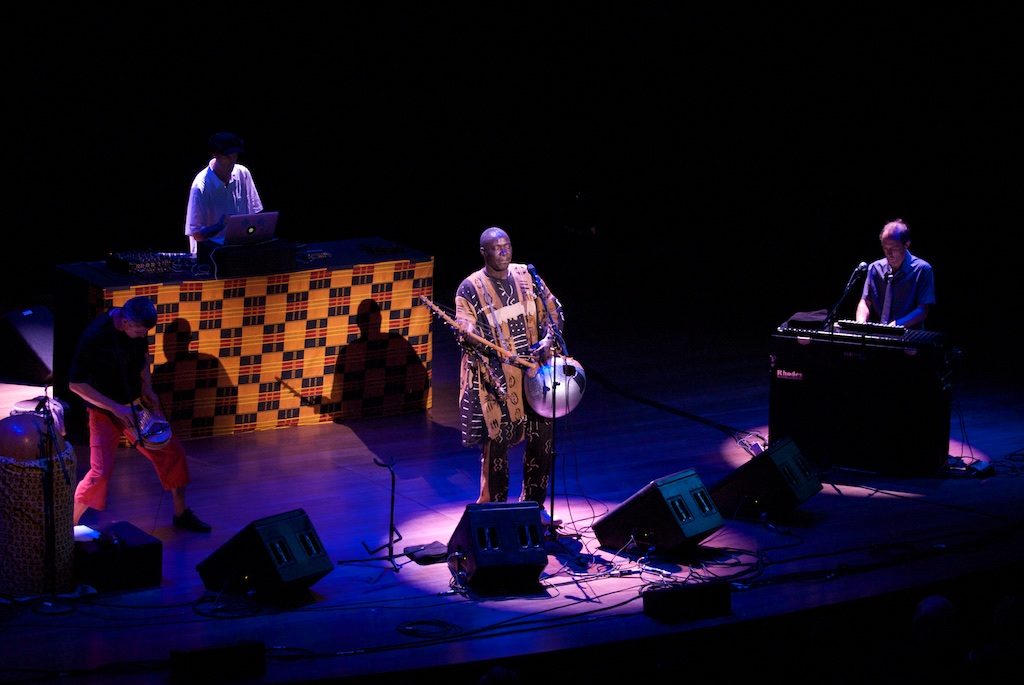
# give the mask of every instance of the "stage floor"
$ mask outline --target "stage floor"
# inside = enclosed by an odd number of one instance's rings
[[[999,601],[1016,592],[1014,583],[1024,560],[1020,503],[1024,497],[1024,399],[1019,377],[968,368],[954,391],[950,451],[957,464],[979,467],[906,478],[835,467],[814,472],[823,489],[790,510],[752,520],[729,518],[682,554],[603,548],[591,525],[656,479],[690,468],[707,487],[720,482],[752,457],[736,440],[768,438],[768,336],[729,342],[709,338],[651,342],[640,356],[580,340],[574,351],[588,382],[581,405],[556,423],[555,536],[545,536],[535,584],[499,594],[484,586],[459,589],[443,556],[414,560],[404,552],[447,545],[478,491],[477,452],[461,446],[457,418],[457,351],[446,329],[435,330],[433,409],[426,413],[187,441],[192,477],[188,503],[215,528],[207,535],[180,532],[171,527],[171,503],[145,458],[127,448],[118,462],[106,512],[89,512],[82,522],[97,530],[125,521],[161,542],[161,583],[148,588],[0,597],[0,682],[164,683],[183,675],[191,682],[224,682],[232,676],[263,683],[380,681],[523,682],[541,677],[579,677],[593,683],[635,678],[708,676],[738,681],[773,673],[795,681],[861,682],[895,680],[986,649],[994,638],[989,621]],[[296,510],[304,512],[330,560],[330,569],[296,596],[222,594],[206,589],[196,567],[251,523]],[[914,614],[921,598],[947,597],[958,611],[939,638],[944,649],[919,644]],[[43,390],[34,386],[0,388],[1,412]],[[86,469],[88,446],[74,445],[79,479]],[[524,555],[509,554],[497,567],[529,566]],[[522,472],[513,451],[513,485]]]

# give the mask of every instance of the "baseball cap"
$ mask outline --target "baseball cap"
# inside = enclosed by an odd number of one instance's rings
[[[235,153],[240,153],[244,151],[244,141],[236,134],[229,132],[219,132],[212,135],[209,140],[209,145],[212,152],[227,155]]]

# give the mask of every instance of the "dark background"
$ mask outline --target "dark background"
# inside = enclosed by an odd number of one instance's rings
[[[877,236],[884,222],[900,216],[911,226],[914,252],[934,265],[939,303],[930,322],[978,357],[1000,360],[1020,347],[1010,334],[1017,313],[1019,229],[1012,207],[1010,170],[1019,156],[1019,77],[1016,23],[992,8],[944,9],[914,4],[896,9],[834,8],[786,3],[784,7],[680,7],[675,3],[363,3],[322,13],[297,7],[209,9],[115,10],[93,5],[56,14],[28,11],[5,20],[7,216],[3,310],[54,303],[53,266],[133,250],[185,251],[183,224],[189,183],[207,159],[206,139],[213,131],[236,130],[248,143],[240,162],[250,167],[266,208],[281,211],[280,234],[303,243],[378,234],[436,256],[436,300],[450,306],[457,281],[480,264],[476,241],[482,228],[497,223],[510,231],[517,261],[534,263],[581,326],[574,335],[617,336],[635,341],[703,330],[765,336],[790,313],[833,306],[856,263],[881,257]]]

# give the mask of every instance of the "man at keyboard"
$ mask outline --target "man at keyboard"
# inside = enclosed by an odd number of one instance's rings
[[[909,253],[910,236],[908,227],[900,218],[885,224],[879,237],[885,257],[869,264],[861,299],[856,310],[856,322],[877,322],[882,324],[910,328],[922,328],[930,308],[935,302],[933,269],[929,263]]]

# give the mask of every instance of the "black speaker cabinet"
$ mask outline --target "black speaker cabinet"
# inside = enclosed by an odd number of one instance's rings
[[[75,542],[74,557],[75,578],[81,583],[92,586],[101,591],[135,589],[160,586],[162,578],[162,542],[156,538],[126,521],[117,521],[100,530],[98,539]]]
[[[653,481],[594,523],[593,529],[601,545],[606,549],[621,550],[634,543],[642,547],[655,548],[660,552],[667,553],[682,551],[692,546],[722,526],[722,517],[713,499],[694,470],[687,469]]]
[[[677,623],[687,620],[709,618],[731,614],[731,583],[723,581],[714,581],[682,584],[670,583],[666,585],[650,584],[643,589],[641,595],[644,614],[664,623]]]
[[[805,501],[823,488],[810,462],[801,454],[796,444],[791,439],[785,438],[771,443],[769,449],[755,456],[711,487],[711,494],[723,516],[727,518],[756,518],[763,514],[773,516],[789,511]]]
[[[448,565],[455,579],[462,585],[471,588],[481,594],[507,594],[521,592],[535,592],[540,589],[539,578],[547,563],[540,504],[531,502],[468,504],[448,543]]]
[[[297,509],[253,521],[195,567],[208,590],[236,594],[252,592],[266,595],[290,592],[307,588],[332,570],[334,564],[327,555],[319,538],[304,510]]]
[[[222,685],[226,683],[261,678],[266,675],[266,647],[263,642],[253,641],[243,641],[236,644],[220,647],[212,647],[188,651],[171,649],[168,663],[170,674],[171,685]]]
[[[880,340],[841,334],[809,333],[804,336],[777,334],[772,339],[769,411],[769,437],[772,442],[787,437],[795,441],[809,461],[824,466],[842,466],[884,473],[918,475],[934,474],[946,465],[949,450],[952,372],[946,360],[941,335],[925,331],[909,331],[902,339]]]

